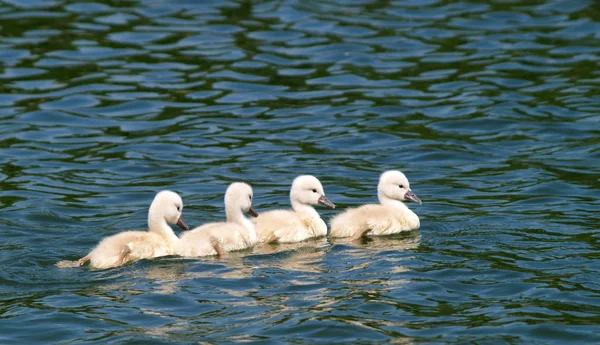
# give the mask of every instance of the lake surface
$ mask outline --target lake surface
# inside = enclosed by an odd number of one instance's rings
[[[277,1],[255,2],[168,0],[86,2],[49,0],[5,0],[0,7],[0,125],[0,344],[220,344],[240,342],[263,344],[421,344],[600,344],[600,4],[594,1]],[[289,206],[289,184],[297,174],[316,174],[337,210],[318,209],[325,221],[348,207],[376,201],[378,175],[389,168],[404,171],[424,205],[409,205],[421,218],[421,229],[405,235],[352,242],[324,238],[294,245],[272,245],[236,253],[225,259],[209,258],[195,260],[167,257],[108,270],[55,268],[56,261],[83,257],[101,238],[128,229],[145,229],[148,206],[157,191],[168,188],[183,195],[185,220],[192,226],[223,219],[223,194],[229,182],[245,181],[253,185],[257,212]]]

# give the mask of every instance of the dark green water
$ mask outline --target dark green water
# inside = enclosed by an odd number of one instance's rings
[[[49,0],[7,0],[0,5],[0,344],[116,344],[333,343],[590,344],[600,343],[600,57],[600,7],[596,1],[291,1],[239,2],[167,0],[85,2]],[[398,237],[369,240],[359,244],[324,239],[295,245],[259,247],[224,259],[186,260],[174,257],[144,261],[113,270],[56,269],[55,261],[83,257],[101,238],[123,230],[145,228],[148,204],[159,189],[172,189],[183,195],[186,221],[193,226],[223,218],[222,195],[229,182],[243,180],[254,185],[256,211],[288,206],[288,189],[295,175],[309,173],[318,176],[338,210],[319,209],[325,220],[349,206],[375,201],[378,175],[389,168],[404,171],[424,205],[411,207],[421,218],[421,231]]]

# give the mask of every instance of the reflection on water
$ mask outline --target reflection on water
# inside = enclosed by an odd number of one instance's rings
[[[357,240],[352,240],[349,238],[331,238],[327,240],[333,245],[344,245],[359,248],[363,248],[367,251],[378,252],[389,250],[401,250],[408,251],[418,248],[421,237],[421,233],[417,230],[413,231],[407,232],[389,236],[364,236]]]

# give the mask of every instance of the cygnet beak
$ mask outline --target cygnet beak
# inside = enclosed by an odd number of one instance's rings
[[[257,212],[251,207],[250,207],[247,212],[247,213],[253,217],[257,217],[259,216]]]
[[[420,205],[422,204],[422,202],[410,189],[405,195],[405,200],[409,201],[414,202]]]
[[[318,202],[320,204],[326,206],[330,208],[335,209],[335,204],[334,204],[325,196],[323,195],[319,197]]]
[[[184,221],[182,216],[181,215],[176,224],[176,225],[180,227],[181,229],[185,230],[189,230],[189,228],[185,222]]]

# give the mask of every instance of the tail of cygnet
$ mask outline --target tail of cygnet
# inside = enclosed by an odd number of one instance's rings
[[[359,238],[367,232],[371,230],[371,228],[367,222],[362,221],[358,221],[352,215],[352,213],[344,213],[337,216],[331,220],[330,225],[330,237],[346,237]]]

